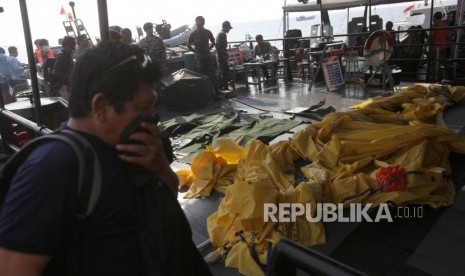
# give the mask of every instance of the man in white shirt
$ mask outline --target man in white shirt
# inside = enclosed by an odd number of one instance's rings
[[[5,104],[9,103],[13,101],[13,99],[9,92],[9,87],[7,79],[11,79],[11,74],[8,61],[8,57],[5,53],[4,49],[0,47],[0,85],[1,93],[3,96],[3,103]]]
[[[17,59],[18,53],[18,49],[14,46],[10,46],[8,49],[9,53],[8,62],[10,68],[11,74],[11,78],[9,82],[9,84],[14,90],[14,87],[18,85],[27,84],[27,80],[26,80],[29,76],[29,70],[27,70],[23,64]]]

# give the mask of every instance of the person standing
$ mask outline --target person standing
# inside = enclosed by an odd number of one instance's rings
[[[436,12],[434,15],[434,21],[432,29],[430,33],[431,45],[429,52],[430,61],[434,61],[434,63],[430,63],[429,73],[433,75],[433,80],[440,81],[440,70],[439,68],[441,64],[445,63],[445,59],[449,57],[449,30],[443,29],[448,27],[446,23],[442,19],[443,16],[441,12]]]
[[[394,32],[393,27],[393,22],[391,21],[387,21],[385,25],[385,28],[387,32],[391,35],[394,40],[395,44],[397,43],[396,33]]]
[[[77,49],[75,53],[75,59],[78,60],[90,47],[90,40],[87,35],[83,34],[82,34],[77,37]]]
[[[216,40],[216,45],[215,45],[217,52],[217,56],[220,69],[220,88],[224,90],[228,90],[229,73],[229,55],[227,51],[228,44],[227,39],[227,35],[232,28],[232,27],[229,21],[224,21],[222,24],[222,30],[218,34]]]
[[[167,65],[166,54],[166,49],[162,39],[154,34],[153,23],[148,22],[143,25],[143,28],[146,34],[144,38],[140,40],[139,45],[143,50],[146,55],[150,56],[151,59],[161,64],[161,70],[163,75],[166,75],[168,71]]]
[[[76,47],[76,43],[74,38],[69,36],[65,36],[62,41],[62,52],[57,55],[52,71],[53,81],[53,90],[52,95],[56,95],[57,93],[66,100],[69,100],[70,95],[69,86],[69,79],[74,66],[73,54]]]
[[[55,56],[55,54],[52,49],[50,49],[48,40],[46,39],[40,39],[39,42],[40,49],[36,50],[36,55],[37,63],[41,65],[39,66],[43,66],[48,59],[56,57]]]
[[[217,79],[217,72],[215,63],[210,51],[215,45],[215,39],[211,31],[204,28],[205,20],[203,16],[197,16],[195,20],[196,25],[197,29],[193,32],[191,34],[188,39],[187,44],[188,49],[195,53],[196,64],[197,66],[196,71],[209,77],[212,83],[215,93],[219,91]]]

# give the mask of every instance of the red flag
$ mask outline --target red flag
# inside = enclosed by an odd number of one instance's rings
[[[414,8],[414,5],[411,5],[409,6],[403,10],[403,13],[407,13],[408,12]]]
[[[66,13],[64,7],[62,6],[61,8],[60,15],[65,15]]]

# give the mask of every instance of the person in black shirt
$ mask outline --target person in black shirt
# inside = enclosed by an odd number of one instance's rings
[[[195,20],[197,29],[190,35],[187,42],[187,46],[191,51],[195,53],[196,63],[197,67],[196,72],[209,76],[213,86],[216,93],[219,89],[217,83],[217,68],[216,63],[210,51],[215,45],[215,39],[213,35],[210,30],[204,28],[205,20],[203,16],[198,16]]]
[[[58,54],[52,70],[53,81],[54,95],[58,90],[58,94],[66,100],[69,100],[70,96],[69,85],[69,78],[74,67],[73,53],[75,52],[76,42],[74,38],[69,36],[64,36],[62,43],[62,53]]]

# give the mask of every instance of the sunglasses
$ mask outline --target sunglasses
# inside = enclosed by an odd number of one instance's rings
[[[127,64],[133,61],[137,61],[143,70],[145,70],[148,66],[152,64],[152,61],[149,55],[144,55],[144,59],[142,62],[136,55],[132,55],[127,58],[114,65],[98,74],[93,78],[91,82],[91,86],[99,79],[108,74],[117,70]]]
[[[136,61],[140,61],[139,60],[136,55],[132,55],[126,59],[107,69],[99,74],[98,73],[98,77],[100,77],[113,71],[114,71],[128,63],[129,63],[134,60]],[[152,63],[150,56],[146,55],[144,55],[144,62],[143,60],[140,64],[143,69],[147,68],[148,65]]]

